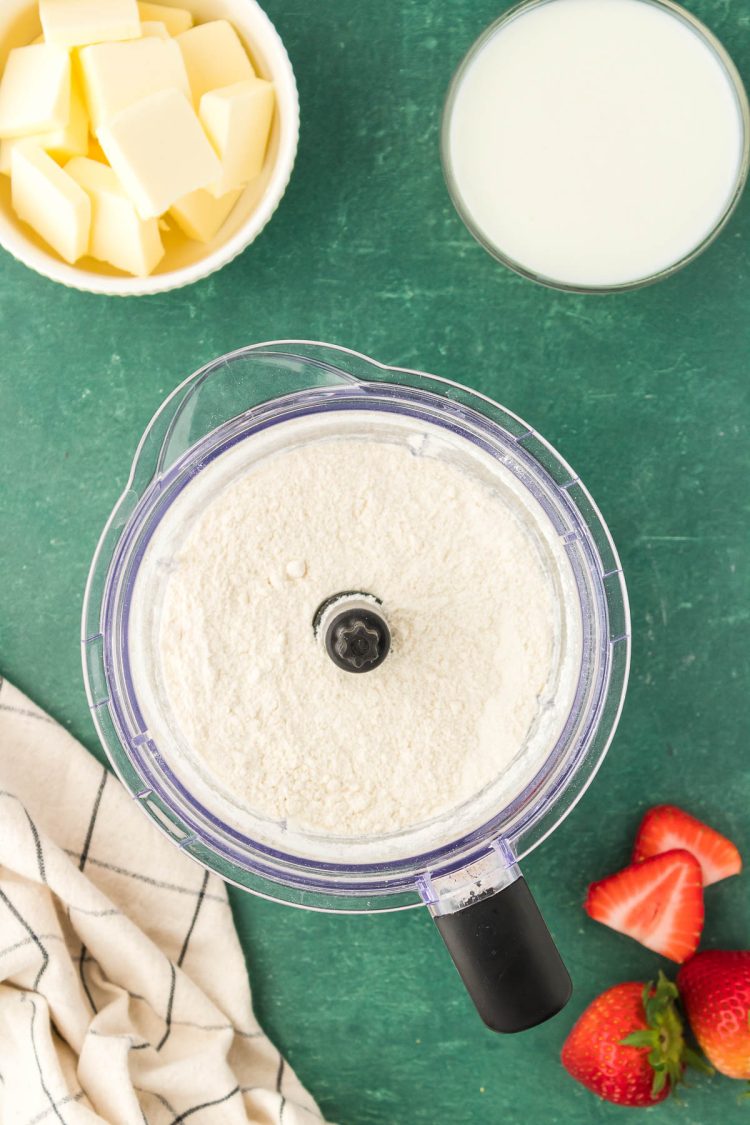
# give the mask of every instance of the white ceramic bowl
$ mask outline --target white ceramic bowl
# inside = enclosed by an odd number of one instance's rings
[[[246,45],[259,75],[275,83],[277,107],[266,163],[261,175],[248,186],[217,236],[206,245],[173,233],[165,234],[166,255],[154,273],[149,278],[133,278],[88,257],[73,267],[58,258],[28,226],[18,220],[12,209],[9,177],[0,176],[0,244],[22,263],[48,278],[74,288],[108,295],[135,296],[162,292],[188,285],[222,268],[253,242],[275,212],[289,181],[296,156],[299,132],[299,105],[293,69],[278,33],[256,0],[158,0],[165,5],[189,7],[198,23],[216,19],[229,19]],[[0,68],[4,68],[10,49],[30,43],[41,31],[35,0],[0,0]]]

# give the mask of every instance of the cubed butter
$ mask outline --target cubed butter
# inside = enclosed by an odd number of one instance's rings
[[[70,109],[71,93],[71,64],[68,52],[59,47],[42,44],[14,49],[10,52],[0,84],[0,138],[17,137],[59,129],[67,126]]]
[[[156,38],[143,38],[136,40],[95,45],[84,48],[79,52],[80,69],[92,130],[96,134],[103,124],[134,103],[154,93],[171,89],[181,91],[186,98],[190,98],[190,87],[181,53],[175,41]]]
[[[136,0],[39,0],[39,10],[46,43],[68,48],[80,47],[92,44],[138,38],[141,34],[140,17]]]
[[[91,226],[91,204],[87,194],[53,159],[33,142],[29,141],[15,148],[12,155],[12,205],[19,218],[26,222],[66,261],[72,264],[87,253]]]
[[[205,190],[198,190],[182,198],[171,207],[169,215],[189,238],[205,243],[209,242],[218,232],[235,206],[242,192],[238,190],[230,192],[219,198],[214,197],[211,193]]]
[[[93,137],[89,137],[89,143],[87,155],[89,159],[97,161],[101,163],[107,163],[107,158],[97,140]]]
[[[154,218],[164,213],[178,200],[192,192],[218,181],[221,174],[221,165],[193,109],[184,95],[176,90],[168,90],[151,95],[130,106],[100,128],[98,139],[107,158],[142,218]]]
[[[218,197],[247,184],[259,174],[263,167],[274,110],[274,85],[262,79],[253,78],[247,81],[210,92],[202,97],[200,107],[200,120],[222,163],[222,173],[218,181],[209,188]]]
[[[176,36],[191,28],[194,22],[191,12],[185,9],[138,0],[138,7],[141,20],[145,22],[152,21],[163,22],[171,36]]]
[[[65,161],[74,156],[82,156],[87,154],[89,146],[89,133],[88,118],[82,98],[75,81],[71,89],[70,109],[68,123],[62,128],[45,133],[34,134],[32,138],[35,144],[59,161]],[[0,174],[11,175],[12,153],[14,148],[26,142],[27,137],[7,139],[0,142]]]
[[[204,94],[212,90],[250,79],[255,73],[245,48],[231,24],[223,19],[199,25],[179,35],[176,40],[183,54],[193,95],[194,103],[197,109]]]
[[[154,37],[164,39],[170,39],[169,31],[163,22],[155,21],[142,21],[141,26],[141,32],[143,37]]]
[[[88,253],[95,258],[137,277],[148,277],[160,262],[164,254],[158,219],[143,220],[138,215],[132,202],[124,190],[115,172],[105,165],[86,158],[75,158],[66,164],[65,171],[88,195],[91,205],[91,232]]]

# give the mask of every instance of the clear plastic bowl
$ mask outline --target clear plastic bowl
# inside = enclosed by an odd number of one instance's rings
[[[512,413],[466,387],[416,371],[387,367],[342,347],[298,341],[254,345],[217,360],[186,380],[162,405],[140,441],[128,483],[100,539],[87,586],[83,622],[83,661],[88,697],[99,735],[121,779],[149,816],[188,854],[238,887],[293,905],[336,911],[380,911],[415,906],[475,885],[501,885],[505,876],[562,821],[591,782],[614,733],[624,697],[630,654],[628,603],[620,562],[599,511],[579,479],[548,443]],[[283,443],[286,424],[304,417],[346,418],[352,411],[443,428],[456,441],[481,450],[512,476],[563,541],[580,604],[582,655],[575,701],[561,734],[534,775],[508,801],[494,802],[491,788],[420,836],[395,838],[374,847],[368,839],[306,838],[238,811],[181,764],[167,730],[157,738],[147,727],[132,668],[133,590],[149,541],[175,500],[223,451],[276,434]]]

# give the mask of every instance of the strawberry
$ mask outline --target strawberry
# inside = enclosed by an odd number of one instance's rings
[[[690,851],[701,864],[704,887],[741,871],[742,861],[739,851],[730,840],[681,809],[671,805],[661,805],[650,809],[645,815],[638,830],[634,848],[633,861],[637,862],[673,849],[684,849]]]
[[[707,1069],[701,1059],[684,1045],[681,1021],[674,1003],[678,995],[676,987],[660,973],[657,985],[628,982],[611,987],[591,1003],[573,1027],[562,1048],[561,1060],[565,1068],[574,1079],[605,1100],[626,1106],[649,1106],[664,1100],[681,1079],[684,1068],[688,1064]]]
[[[700,865],[690,852],[678,849],[644,860],[590,885],[584,907],[592,918],[639,941],[648,948],[679,963],[685,961],[695,952],[700,939],[704,918],[702,875]]]
[[[750,951],[731,951],[711,950],[698,953],[682,966],[677,976],[684,1007],[693,1031],[701,1047],[718,1071],[732,1078],[750,1079]]]

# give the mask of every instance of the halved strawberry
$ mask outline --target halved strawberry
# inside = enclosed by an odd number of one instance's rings
[[[739,851],[731,841],[680,808],[669,805],[660,805],[649,810],[645,815],[638,830],[634,848],[633,861],[637,862],[673,849],[684,849],[690,851],[701,864],[704,886],[739,873],[742,868],[742,861]]]
[[[695,952],[700,940],[704,918],[702,874],[700,864],[690,852],[676,849],[632,865],[589,886],[584,908],[592,918],[635,939],[648,948],[678,963],[683,962]]]

